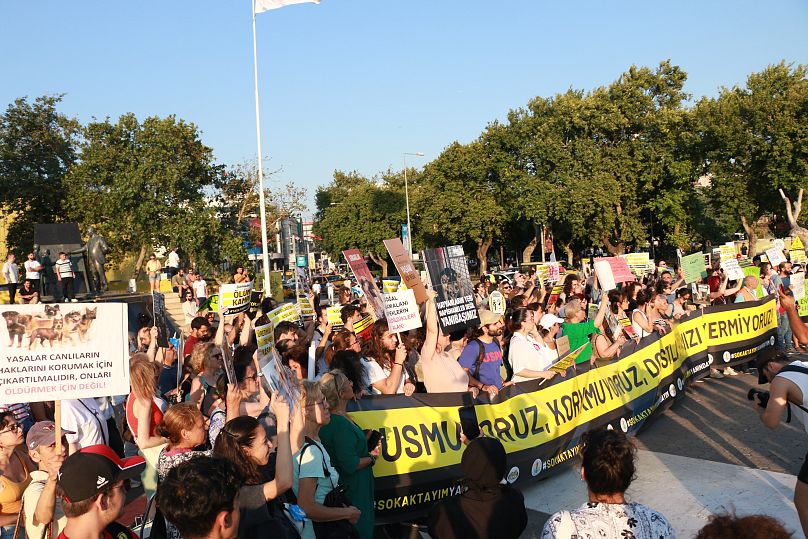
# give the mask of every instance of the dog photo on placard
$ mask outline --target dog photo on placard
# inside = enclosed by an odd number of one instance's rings
[[[15,309],[2,312],[6,334],[4,337],[0,331],[0,341],[5,346],[34,350],[38,348],[54,348],[71,347],[91,341],[92,328],[97,316],[98,306],[70,306],[70,312],[62,312],[62,306],[58,304],[41,304],[34,306],[34,310],[27,306],[21,306]]]

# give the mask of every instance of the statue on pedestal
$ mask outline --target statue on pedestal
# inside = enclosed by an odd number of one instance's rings
[[[105,274],[105,267],[106,261],[105,254],[110,250],[106,240],[103,236],[96,234],[95,228],[91,226],[88,229],[89,238],[82,248],[71,252],[70,254],[82,254],[86,257],[89,285],[92,291],[97,294],[101,294],[109,290],[108,283]]]

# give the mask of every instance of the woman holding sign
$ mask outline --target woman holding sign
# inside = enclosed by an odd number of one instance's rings
[[[537,331],[533,311],[520,307],[512,312],[508,321],[508,327],[513,333],[510,342],[508,355],[513,368],[513,382],[519,382],[534,379],[550,379],[555,376],[556,372],[546,370],[550,365],[546,356],[542,354],[543,343],[536,339]]]
[[[370,360],[365,365],[371,386],[375,394],[391,394],[402,393],[409,396],[414,392],[415,386],[409,381],[403,366],[407,356],[407,350],[397,334],[391,334],[386,321],[380,320],[374,324],[370,346]]]
[[[437,293],[433,290],[427,290],[428,299],[425,305],[426,311],[426,337],[423,344],[419,361],[423,370],[424,384],[428,393],[459,392],[469,391],[469,375],[457,361],[463,348],[458,349],[452,346],[451,336],[443,335],[439,330],[435,300]],[[476,398],[477,388],[473,388]],[[458,341],[464,342],[464,337]]]

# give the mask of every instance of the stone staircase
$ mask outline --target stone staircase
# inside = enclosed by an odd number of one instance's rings
[[[185,323],[185,317],[182,309],[182,305],[177,294],[169,289],[166,293],[164,291],[165,297],[166,313],[176,328],[180,328],[185,335],[187,336],[191,327]]]

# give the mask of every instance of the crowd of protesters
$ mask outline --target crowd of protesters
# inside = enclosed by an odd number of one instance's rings
[[[385,320],[376,320],[367,338],[356,334],[353,327],[371,312],[367,298],[349,286],[315,288],[309,295],[316,316],[300,325],[284,321],[274,326],[274,346],[283,364],[298,378],[299,396],[293,403],[270,391],[264,375],[265,358],[259,354],[255,328],[277,304],[267,297],[258,312],[226,316],[206,312],[207,286],[202,276],[171,259],[171,288],[188,307],[183,309],[190,328],[182,350],[157,347],[157,331],[146,320],[137,333],[129,360],[131,389],[128,396],[61,401],[63,439],[57,452],[52,407],[45,403],[13,405],[0,412],[0,522],[3,539],[21,531],[38,539],[49,529],[60,537],[132,536],[132,532],[115,523],[123,509],[126,489],[135,481],[157,500],[152,532],[168,537],[370,537],[374,536],[374,466],[380,453],[380,441],[353,421],[347,411],[350,401],[371,395],[464,392],[494,400],[503,388],[522,382],[570,376],[618,359],[626,346],[635,346],[651,334],[664,334],[701,305],[755,300],[763,292],[788,291],[792,265],[787,262],[775,269],[755,259],[760,274],[732,283],[716,261],[705,280],[710,292],[705,302],[695,303],[682,271],[660,267],[612,290],[603,292],[590,265],[578,273],[566,272],[560,294],[535,273],[515,273],[512,278],[483,275],[473,288],[481,325],[447,334],[440,331],[434,290],[420,307],[424,327],[401,334],[391,333]],[[661,514],[623,496],[635,474],[634,446],[621,432],[598,430],[583,440],[583,475],[590,501],[578,510],[557,512],[545,525],[543,537],[589,536],[597,530],[604,537],[674,537],[671,526]],[[429,514],[429,528],[432,537],[519,537],[528,522],[521,493],[501,483],[507,469],[505,448],[494,438],[470,439],[462,457],[463,495],[438,503]],[[786,352],[808,344],[804,325],[792,332],[781,325],[779,346]],[[562,337],[570,350],[582,349],[573,368],[559,372],[550,368],[567,352],[558,349]],[[794,302],[781,298],[778,308],[786,327],[794,323]],[[505,300],[504,314],[492,311],[487,300],[497,290]],[[340,305],[341,325],[335,331],[326,307]],[[146,265],[152,287],[159,286],[159,267]],[[251,280],[244,268],[236,269],[234,282]],[[234,381],[225,374],[225,361],[232,361]],[[128,444],[140,455],[126,457]],[[712,528],[733,523],[715,520]]]

